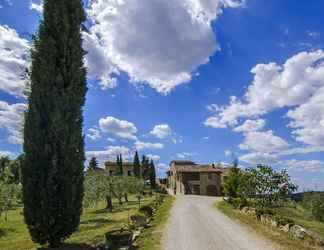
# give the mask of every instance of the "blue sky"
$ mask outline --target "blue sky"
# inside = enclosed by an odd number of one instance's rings
[[[244,1],[224,0],[156,0],[100,1],[86,3],[89,33],[84,35],[84,47],[88,52],[85,61],[88,71],[89,90],[84,110],[87,157],[96,156],[102,161],[112,158],[118,153],[123,153],[125,158],[131,157],[135,149],[154,158],[161,176],[167,168],[167,164],[173,159],[189,159],[199,162],[231,162],[234,157],[239,157],[241,166],[250,166],[259,163],[267,163],[278,169],[286,168],[302,189],[324,189],[324,59],[323,0],[302,1],[290,0],[248,0]],[[21,141],[22,114],[26,103],[23,92],[25,82],[21,80],[19,71],[29,65],[28,57],[31,35],[36,33],[42,10],[40,1],[0,0],[0,152],[13,157],[21,152]]]

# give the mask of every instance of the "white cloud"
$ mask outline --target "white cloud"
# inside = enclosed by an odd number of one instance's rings
[[[317,93],[320,88],[324,86],[324,52],[321,50],[311,52],[302,52],[288,59],[282,66],[275,63],[263,64],[256,65],[251,71],[254,75],[254,79],[244,96],[243,101],[237,99],[237,97],[231,97],[230,104],[224,107],[218,107],[212,110],[215,113],[205,121],[205,125],[218,128],[224,128],[228,126],[236,126],[239,118],[253,117],[257,117],[277,108],[292,107],[307,103],[313,95]]]
[[[284,167],[286,167],[289,171],[302,172],[324,172],[324,162],[316,160],[299,160],[291,159],[293,160],[289,160],[285,161],[282,163]]]
[[[8,93],[14,96],[20,97],[24,97],[25,83],[24,74],[29,65],[27,61],[28,56],[30,47],[28,41],[20,37],[16,31],[8,26],[4,26],[0,25],[0,90]]]
[[[267,153],[255,152],[256,153],[251,153],[243,155],[244,156],[239,157],[239,160],[247,163],[256,165],[257,164],[275,164],[279,162],[279,160],[277,156],[272,154]]]
[[[289,155],[306,154],[318,152],[324,152],[324,146],[304,146],[302,147],[298,147],[292,148],[279,152],[278,155]]]
[[[316,93],[305,103],[294,109],[289,111],[287,115],[292,120],[289,126],[294,129],[293,134],[296,140],[313,146],[324,146],[324,87],[318,89]],[[323,78],[324,76],[324,65],[323,67]],[[323,81],[324,84],[324,78]]]
[[[239,126],[234,128],[233,131],[238,132],[249,132],[258,131],[262,129],[263,129],[266,123],[264,119],[258,119],[256,120],[246,120],[243,124]]]
[[[136,134],[137,130],[136,126],[132,123],[127,121],[121,120],[118,119],[114,117],[109,116],[105,118],[101,118],[99,121],[99,126],[102,132],[107,133],[109,133],[124,139],[135,140],[137,140]]]
[[[241,149],[250,151],[266,153],[278,152],[289,148],[289,144],[286,141],[279,137],[274,135],[272,130],[268,130],[270,131],[260,132],[250,132],[246,134],[245,133],[245,138],[244,140],[239,146]]]
[[[88,129],[88,132],[86,136],[92,140],[95,141],[101,138],[101,134],[99,129],[95,127],[93,128]]]
[[[11,158],[15,156],[15,154],[13,152],[9,151],[4,151],[0,150],[0,157],[10,157]]]
[[[159,124],[161,125],[156,125],[150,133],[151,134],[157,137],[158,138],[163,139],[168,137],[172,135],[172,131],[169,125],[165,124]]]
[[[94,46],[98,49],[92,57],[90,65],[99,63],[98,72],[90,67],[89,72],[103,82],[103,86],[112,87],[116,85],[116,81],[111,82],[110,74],[120,71],[127,72],[132,82],[148,84],[159,92],[166,94],[177,86],[189,81],[193,72],[201,65],[207,63],[209,59],[220,47],[215,38],[211,23],[217,19],[223,8],[236,8],[242,5],[242,1],[226,0],[146,0],[112,1],[98,0],[91,3],[88,13],[93,25],[90,29],[91,35],[85,39],[89,46]],[[89,45],[86,40],[93,40]],[[94,39],[99,41],[95,45]]]
[[[43,13],[43,1],[41,0],[37,1],[39,2],[34,2],[33,0],[30,2],[30,9],[33,10],[34,10],[40,13]]]
[[[108,137],[107,140],[107,141],[111,142],[115,142],[116,140],[113,138]]]
[[[225,150],[224,152],[225,156],[227,156],[228,157],[233,155],[232,151],[230,150]]]
[[[7,137],[7,141],[12,144],[21,144],[23,140],[22,138],[23,116],[24,112],[26,109],[26,105],[22,103],[18,103],[14,104],[11,105],[6,102],[2,101],[0,101],[0,129],[4,129],[6,133]]]
[[[160,156],[151,154],[147,154],[146,156],[154,161],[159,161],[160,160]]]
[[[124,160],[131,160],[132,158],[132,154],[130,149],[124,146],[110,146],[105,149],[106,150],[98,151],[87,151],[86,154],[87,159],[89,159],[92,157],[96,157],[100,163],[103,163],[105,161],[115,161],[117,156],[121,154]]]
[[[176,156],[177,158],[182,159],[190,159],[198,154],[194,152],[189,153],[191,152],[180,152],[182,153],[177,153]]]
[[[150,149],[163,149],[164,147],[164,145],[160,143],[143,142],[138,140],[139,141],[136,141],[134,145],[137,150]]]

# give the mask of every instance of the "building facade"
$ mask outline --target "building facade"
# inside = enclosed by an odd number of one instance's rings
[[[170,192],[177,194],[191,194],[198,195],[219,196],[223,196],[223,184],[226,179],[230,169],[229,167],[225,167],[219,164],[217,165],[212,164],[206,165],[197,164],[191,161],[172,161],[170,164],[170,171],[168,171],[168,177],[167,186]]]
[[[113,176],[118,174],[120,170],[119,167],[116,162],[107,161],[106,163],[105,161],[105,168],[106,170],[109,174],[109,176]],[[129,162],[124,162],[122,163],[123,171],[123,175],[126,176],[134,176],[134,164]]]

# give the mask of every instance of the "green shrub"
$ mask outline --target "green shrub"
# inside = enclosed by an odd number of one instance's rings
[[[279,225],[295,224],[294,220],[285,217],[280,215],[275,215],[274,217],[275,221],[277,221]]]
[[[324,193],[318,193],[313,192],[305,194],[305,195],[302,203],[304,208],[308,209],[311,213],[314,219],[318,220],[319,221],[324,222]]]

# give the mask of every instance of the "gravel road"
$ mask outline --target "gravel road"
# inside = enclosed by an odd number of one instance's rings
[[[167,226],[163,241],[164,247],[165,250],[273,250],[277,249],[270,242],[258,235],[257,235],[244,226],[237,223],[230,219],[214,208],[215,202],[220,201],[221,198],[197,196],[177,196],[175,204],[171,212],[171,216]]]

